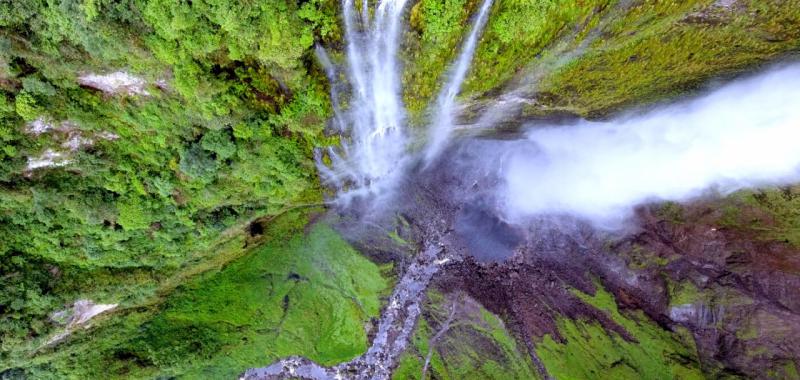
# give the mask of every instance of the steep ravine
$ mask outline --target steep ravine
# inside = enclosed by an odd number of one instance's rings
[[[781,213],[796,202],[796,188],[741,193],[724,199],[700,199],[681,205],[673,203],[646,205],[637,209],[634,228],[623,233],[608,233],[594,229],[591,225],[573,220],[545,220],[523,229],[493,219],[490,206],[474,202],[479,196],[458,197],[458,188],[470,187],[476,195],[493,184],[479,173],[465,174],[457,155],[470,149],[450,150],[451,161],[419,181],[420,192],[434,199],[419,204],[422,211],[405,211],[409,220],[456,220],[477,210],[483,216],[470,229],[450,224],[446,248],[463,256],[432,282],[433,289],[446,294],[464,293],[501,318],[520,344],[543,363],[549,375],[559,378],[586,378],[610,376],[645,378],[743,377],[750,378],[794,378],[799,353],[791,343],[800,332],[797,306],[791,295],[800,280],[798,265],[800,250],[790,238],[793,230]],[[494,258],[471,243],[470,236],[479,232],[484,240],[497,241]],[[445,345],[438,351],[446,363],[448,355],[457,361],[458,353]],[[453,333],[455,342],[465,336]]]
[[[243,379],[302,378],[391,378],[417,378],[423,373],[441,378],[464,376],[503,378],[500,373],[484,372],[479,362],[487,360],[518,376],[548,378],[794,378],[798,351],[791,342],[800,337],[800,310],[792,294],[800,282],[800,250],[788,240],[763,239],[764,230],[782,231],[772,212],[796,200],[796,189],[743,192],[728,198],[640,206],[635,213],[636,228],[620,233],[603,232],[575,219],[546,220],[523,229],[500,221],[491,208],[476,202],[482,190],[492,187],[493,180],[484,173],[464,174],[458,157],[469,148],[446,151],[447,160],[402,185],[409,191],[399,199],[401,219],[410,224],[397,230],[409,239],[437,236],[435,242],[421,240],[418,256],[410,260],[381,315],[379,331],[365,355],[337,366],[322,367],[302,358],[289,358],[264,368],[248,370]],[[501,317],[500,331],[506,331],[516,343],[508,344],[490,330],[485,313]],[[379,239],[359,246],[373,256],[388,248]],[[403,224],[391,220],[383,221],[390,230]],[[484,245],[475,245],[471,237],[477,234]],[[345,234],[358,238],[351,225]],[[381,335],[391,329],[388,344]],[[473,196],[460,191],[471,187]],[[488,253],[485,244],[495,244]],[[399,300],[405,311],[397,310]],[[735,203],[740,211],[730,211]]]
[[[704,203],[700,200],[684,205],[641,205],[629,229],[609,232],[573,216],[547,217],[530,224],[508,225],[500,208],[485,197],[504,179],[485,165],[470,168],[459,156],[484,142],[466,136],[443,154],[443,158],[431,166],[431,159],[439,154],[456,118],[453,93],[445,96],[449,103],[434,109],[433,138],[424,163],[408,168],[406,178],[396,185],[399,199],[381,199],[380,209],[401,215],[417,233],[402,237],[418,242],[419,253],[400,272],[399,284],[382,311],[377,334],[366,354],[336,366],[324,367],[302,357],[285,358],[267,367],[246,370],[242,379],[303,378],[391,378],[421,377],[499,376],[477,364],[496,356],[497,336],[473,347],[473,363],[458,367],[464,360],[458,350],[439,342],[470,341],[469,335],[458,335],[459,318],[470,320],[478,309],[501,318],[504,328],[516,341],[513,351],[524,354],[528,377],[548,378],[627,378],[796,377],[797,351],[785,345],[798,333],[797,315],[772,298],[787,293],[797,281],[793,268],[781,268],[777,283],[748,285],[749,278],[759,271],[754,260],[727,260],[744,252],[774,252],[773,245],[753,247],[753,241],[722,232],[719,219],[707,225],[694,219],[667,220]],[[492,93],[468,107],[460,108],[462,128],[475,128],[486,142],[502,136],[492,128],[515,129],[530,121],[559,122],[584,116],[595,117],[623,110],[625,105],[665,99],[651,89],[636,90],[636,82],[620,99],[608,94],[598,100],[584,97],[593,93],[591,83],[565,84],[571,68],[610,53],[594,41],[614,25],[613,17],[635,13],[642,4],[624,2],[595,8],[589,22],[551,43],[551,49],[535,69],[521,69],[503,94]],[[697,12],[667,17],[661,24],[689,25],[721,22],[735,24],[748,6],[734,2],[714,2]],[[366,215],[356,215],[391,231],[398,221],[385,217],[375,221],[366,195]],[[708,78],[712,72],[698,73],[689,81],[672,78],[674,85],[689,90]],[[474,303],[473,313],[456,313],[458,302]],[[729,75],[743,69],[744,62],[712,73]],[[507,351],[493,363],[510,368]],[[781,321],[780,332],[774,331],[767,321]],[[442,304],[428,299],[436,294],[449,301]],[[575,98],[566,101],[560,91],[574,92]],[[405,305],[404,318],[398,318],[398,305]],[[641,58],[632,54],[627,61],[634,64]],[[366,245],[359,238],[350,236],[356,245]],[[431,365],[435,352],[439,365]],[[416,325],[416,336],[409,330]]]

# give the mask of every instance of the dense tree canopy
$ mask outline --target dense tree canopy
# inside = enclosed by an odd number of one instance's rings
[[[222,231],[239,221],[319,198],[310,153],[329,111],[323,76],[315,71],[310,50],[315,42],[339,39],[336,2],[323,0],[258,2],[133,0],[24,0],[0,3],[0,211],[0,285],[7,290],[0,301],[0,338],[4,343],[0,356],[17,338],[42,329],[27,323],[59,307],[57,296],[48,295],[52,280],[43,267],[106,268],[147,267],[165,272],[182,264],[189,253],[205,246]],[[106,74],[120,70],[146,81],[146,93],[105,93],[79,83],[78,77],[87,73]],[[28,160],[47,157],[48,151],[61,155],[47,166],[34,168]],[[35,123],[48,126],[36,132]]]

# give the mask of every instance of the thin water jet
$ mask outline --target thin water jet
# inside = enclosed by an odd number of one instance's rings
[[[439,155],[444,148],[454,127],[454,110],[457,105],[456,98],[468,71],[478,42],[478,37],[484,28],[493,0],[484,0],[480,8],[469,35],[461,49],[459,56],[450,70],[448,81],[442,89],[438,96],[433,120],[429,133],[424,161],[427,166]]]

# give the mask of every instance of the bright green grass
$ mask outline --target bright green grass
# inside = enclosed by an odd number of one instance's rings
[[[381,297],[390,285],[381,275],[379,267],[360,255],[326,224],[315,224],[306,235],[301,229],[293,235],[277,236],[270,242],[217,273],[207,273],[178,289],[155,316],[141,309],[115,317],[100,329],[87,333],[78,333],[72,341],[32,362],[31,374],[38,378],[148,378],[160,376],[176,376],[180,378],[232,378],[249,367],[268,365],[280,357],[302,355],[326,365],[348,360],[364,352],[367,346],[365,327],[368,320],[378,315]]]
[[[617,307],[613,297],[610,293],[599,287],[596,293],[593,297],[576,291],[575,294],[591,305],[606,312],[616,322],[625,328],[638,342],[628,342],[615,333],[606,332],[599,324],[564,318],[558,321],[559,331],[566,341],[563,345],[555,341],[547,334],[537,347],[537,353],[550,374],[558,379],[586,379],[597,378],[620,379],[701,379],[705,377],[700,370],[692,338],[684,331],[679,330],[674,333],[664,330],[640,313],[629,316],[621,314]]]
[[[705,296],[701,292],[691,281],[687,281],[676,283],[672,281],[668,281],[668,286],[670,298],[670,305],[673,306],[696,303],[695,302],[705,301]]]
[[[425,379],[451,379],[455,380],[476,379],[493,379],[497,380],[514,379],[533,379],[537,377],[523,347],[519,346],[498,317],[470,300],[457,299],[455,302],[465,306],[459,312],[448,331],[436,341],[428,370]],[[429,340],[437,333],[426,318],[421,318],[419,322],[409,350],[402,356],[398,367],[392,377],[396,380],[421,378],[424,362],[429,350]],[[434,318],[440,323],[447,319],[451,304],[440,294],[429,290],[428,295],[431,301],[426,307],[430,313],[430,318]]]
[[[785,242],[800,248],[800,187],[795,186],[790,188],[780,189],[769,189],[757,192],[745,191],[742,200],[748,205],[759,209],[767,214],[774,223],[766,223],[760,220],[749,227],[754,230],[761,231],[764,238]],[[739,220],[739,225],[746,225],[747,220]]]
[[[588,25],[595,15],[596,10],[607,7],[613,0],[564,1],[560,0],[496,0],[484,33],[475,54],[472,73],[467,79],[464,86],[467,93],[483,93],[500,87],[529,66],[532,60],[558,38],[580,31]]]

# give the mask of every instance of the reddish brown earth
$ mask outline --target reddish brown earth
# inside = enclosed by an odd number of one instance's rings
[[[664,329],[671,330],[676,326],[684,326],[692,332],[704,371],[712,376],[740,376],[752,378],[769,378],[768,372],[800,358],[800,306],[800,251],[786,242],[763,240],[763,232],[747,228],[725,228],[720,223],[723,201],[701,201],[681,207],[682,221],[669,221],[656,206],[639,208],[637,214],[639,229],[622,237],[610,237],[594,231],[589,226],[573,225],[568,229],[544,225],[533,229],[525,243],[505,262],[480,262],[471,258],[452,265],[436,282],[438,289],[462,289],[489,310],[503,317],[510,328],[531,350],[547,333],[558,341],[562,339],[556,324],[559,317],[596,321],[609,332],[614,332],[634,343],[636,339],[606,314],[581,300],[570,289],[576,289],[588,294],[595,293],[595,280],[614,294],[618,307],[624,311],[640,310]],[[685,306],[671,304],[670,284],[691,283],[697,288],[697,299]],[[768,214],[750,210],[742,215],[758,226],[770,223]]]
[[[411,185],[417,189],[405,203],[412,206],[401,214],[411,223],[410,240],[424,241],[427,230],[437,230],[449,255],[465,257],[446,266],[431,284],[444,293],[464,293],[501,318],[530,354],[545,335],[564,340],[556,325],[559,318],[597,322],[610,334],[617,334],[631,343],[638,339],[606,314],[576,296],[575,290],[593,295],[598,285],[613,294],[619,310],[630,315],[640,310],[660,328],[670,332],[681,326],[687,328],[694,338],[701,369],[710,377],[787,378],[795,375],[785,368],[800,368],[800,306],[800,249],[773,232],[787,230],[775,210],[781,207],[770,204],[767,196],[758,192],[746,195],[747,203],[735,197],[699,199],[683,205],[658,204],[639,207],[627,232],[600,232],[588,224],[567,219],[541,221],[525,227],[507,225],[493,218],[491,204],[483,199],[497,183],[497,178],[476,171],[467,171],[458,163],[471,160],[484,142],[477,141],[468,149],[447,152],[452,160],[415,179]],[[460,215],[474,215],[474,209],[487,211],[478,218],[485,224],[459,229]],[[790,202],[800,194],[796,189],[785,189],[780,202]],[[491,244],[474,246],[472,234],[495,241]],[[475,251],[495,248],[497,255]],[[534,363],[544,371],[536,355],[531,354]],[[678,287],[692,290],[680,294]]]

